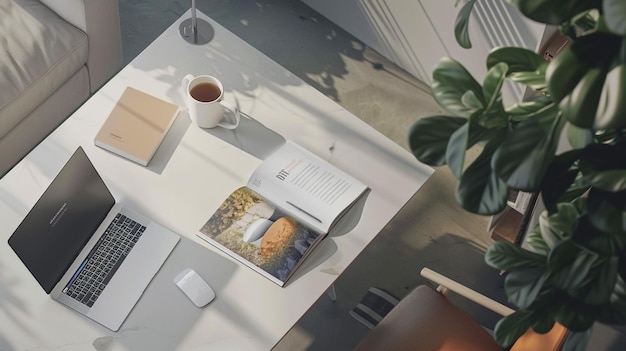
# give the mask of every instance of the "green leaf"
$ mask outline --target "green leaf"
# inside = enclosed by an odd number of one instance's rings
[[[547,278],[547,275],[543,274],[543,269],[535,268],[529,268],[521,270],[514,271],[507,273],[505,280],[505,291],[509,302],[510,302],[520,308],[528,308],[533,303],[540,292]]]
[[[492,215],[500,212],[504,209],[508,195],[508,188],[504,182],[496,176],[491,167],[491,160],[494,149],[498,147],[504,138],[504,133],[494,135],[487,144],[479,156],[465,171],[462,175],[459,182],[456,193],[456,197],[459,204],[465,209],[470,212],[485,215]]]
[[[566,202],[557,204],[557,214],[550,216],[549,220],[552,227],[557,229],[564,233],[572,233],[576,221],[581,214],[581,210],[577,207],[575,203]]]
[[[487,109],[491,108],[498,100],[503,83],[508,71],[508,64],[501,62],[493,66],[489,68],[489,69],[483,83],[483,95],[487,104]]]
[[[570,237],[573,232],[580,213],[575,204],[571,203],[558,203],[556,213],[548,216],[546,211],[542,212],[539,218],[539,225],[541,230],[541,234],[543,239],[549,247],[553,250],[567,238]]]
[[[545,72],[549,63],[536,53],[528,49],[516,47],[499,47],[491,51],[487,58],[487,66],[489,70],[497,65],[503,63],[508,66],[507,77],[514,81],[527,85],[533,89],[539,91],[546,91]]]
[[[527,331],[531,325],[530,318],[533,312],[524,310],[519,310],[499,320],[496,325],[494,331],[494,336],[497,343],[502,347],[507,348],[514,344],[517,339]]]
[[[472,47],[468,29],[469,21],[472,10],[476,0],[469,0],[461,9],[457,15],[455,23],[455,37],[458,44],[462,47],[467,49]]]
[[[548,252],[549,252],[550,248],[542,237],[541,234],[541,230],[539,226],[537,226],[525,236],[524,240],[525,246],[530,251],[543,256],[547,256]]]
[[[461,98],[461,103],[469,109],[477,112],[480,110],[484,109],[484,105],[482,101],[477,97],[473,91],[469,90],[464,93]],[[474,116],[477,113],[473,113]]]
[[[503,63],[500,63],[489,70],[484,80],[483,89],[483,96],[487,104],[484,109],[483,113],[472,116],[471,119],[475,121],[479,125],[488,128],[501,128],[508,127],[508,117],[505,112],[502,100],[501,90],[506,76],[507,65]]]
[[[581,248],[577,246],[575,241],[565,238],[555,244],[548,256],[548,269],[551,274],[555,274],[567,267],[572,263],[572,259],[581,253]]]
[[[539,223],[540,233],[543,240],[551,251],[559,242],[564,239],[563,232],[559,230],[555,230],[550,223],[550,216],[548,216],[548,212],[546,210],[540,214]]]
[[[547,87],[544,72],[519,72],[515,73],[511,73],[508,78],[516,82],[523,84],[536,91],[541,92],[547,92]]]
[[[551,273],[550,281],[553,285],[573,296],[577,296],[581,289],[592,281],[594,277],[590,275],[593,266],[598,262],[599,258],[597,254],[579,249],[574,242],[568,240],[559,245],[553,250],[549,256],[550,268]]]
[[[577,244],[604,257],[608,257],[613,256],[624,250],[626,242],[626,237],[623,236],[601,231],[595,228],[590,221],[588,214],[583,214],[578,221],[572,237]]]
[[[468,118],[477,111],[476,105],[468,106],[463,103],[462,98],[468,91],[472,91],[476,98],[481,102],[484,107],[484,99],[482,93],[482,87],[461,64],[454,60],[449,58],[444,58],[438,62],[433,72],[433,77],[432,88],[433,96],[438,103],[449,112],[455,116]]]
[[[614,192],[618,192],[626,190],[626,169],[622,170],[616,170],[604,171],[589,175],[586,179],[592,186],[606,191]]]
[[[475,118],[471,117],[478,125],[482,126],[491,130],[497,130],[501,133],[505,133],[509,126],[509,117],[506,113],[503,106],[502,102],[502,98],[501,94],[498,94],[497,99],[493,104],[486,109],[479,115]]]
[[[579,172],[573,184],[559,197],[558,202],[571,202],[582,201],[586,202],[585,194],[589,191],[590,187],[582,180],[582,176]]]
[[[585,73],[571,92],[560,101],[559,106],[563,113],[563,116],[572,124],[582,128],[591,128],[594,122],[599,101],[606,75],[606,69],[603,67],[592,67]]]
[[[594,125],[594,130],[613,129],[621,130],[626,128],[626,99],[623,98],[626,96],[626,62],[610,70],[606,76],[602,89]]]
[[[580,13],[593,8],[600,9],[602,5],[602,0],[570,0],[566,1],[558,0],[506,0],[515,6],[527,17],[538,22],[555,25],[559,25],[567,21],[574,16]]]
[[[594,137],[593,132],[590,130],[585,128],[581,128],[573,124],[569,124],[567,128],[567,137],[570,144],[572,148],[577,149],[582,149],[589,145],[593,143]]]
[[[560,303],[559,309],[557,311],[554,316],[555,320],[567,328],[576,332],[580,331],[584,331],[590,328],[595,321],[595,309],[598,307],[586,305],[580,301],[572,299],[569,303]]]
[[[621,278],[624,279],[626,276],[626,251],[624,251],[620,253],[619,257],[618,268],[618,272]]]
[[[446,161],[446,149],[450,138],[453,133],[469,121],[465,118],[445,116],[433,116],[418,119],[412,126],[409,132],[409,146],[414,156],[423,163],[433,166],[438,166],[445,165]]]
[[[618,275],[613,291],[611,295],[609,304],[605,304],[596,309],[595,316],[599,322],[607,324],[626,324],[626,284],[623,279]]]
[[[463,170],[465,158],[466,150],[482,140],[488,138],[490,131],[471,122],[472,118],[470,118],[470,122],[465,124],[454,132],[450,137],[446,151],[446,161],[453,174],[458,178],[460,178]]]
[[[577,167],[575,165],[583,151],[578,150],[571,150],[555,157],[549,166],[541,183],[541,193],[544,205],[550,213],[556,212],[556,204],[563,201],[562,197],[567,190],[573,185],[579,174]]]
[[[531,326],[532,328],[535,332],[540,334],[544,334],[550,331],[553,327],[555,323],[554,319],[548,316],[544,316],[543,318],[538,318],[534,315],[537,313],[533,313],[533,316]],[[541,311],[536,311],[539,312],[543,312]]]
[[[506,113],[510,115],[511,120],[517,122],[525,120],[537,114],[537,112],[545,108],[553,102],[549,97],[545,96],[539,96],[534,98],[514,104],[510,108],[506,110]]]
[[[618,258],[615,256],[604,259],[593,269],[592,273],[593,279],[589,285],[589,289],[586,294],[584,301],[589,304],[598,305],[608,303],[617,281],[617,270]]]
[[[588,202],[588,210],[589,218],[594,227],[598,228],[599,230],[611,233],[626,233],[626,191],[616,192],[609,192],[593,188],[589,191]]]
[[[577,39],[570,46],[566,48],[549,63],[546,69],[546,79],[549,93],[553,100],[558,103],[574,90],[583,76],[587,74],[589,70],[596,67],[608,70],[608,68],[618,51],[621,44],[621,38],[615,35],[604,33],[594,33]],[[607,90],[607,94],[613,92]],[[597,54],[602,51],[602,55]]]
[[[509,272],[530,268],[546,268],[546,257],[536,253],[523,249],[519,246],[509,242],[503,241],[498,241],[491,245],[486,252],[485,257],[486,263],[492,267]]]
[[[614,33],[624,36],[626,36],[626,2],[623,0],[603,0],[603,13],[608,28]]]
[[[471,121],[474,119],[472,115],[469,122],[465,124],[455,131],[450,137],[446,151],[446,162],[452,173],[460,180],[465,162],[465,156],[466,150],[483,140],[489,139],[489,135],[492,134],[492,131],[484,128]],[[475,113],[480,115],[480,112]]]
[[[487,68],[490,69],[500,63],[506,63],[508,67],[508,73],[540,71],[545,71],[548,62],[535,52],[534,51],[519,47],[498,47],[492,50],[491,50],[487,57]]]
[[[580,168],[586,182],[596,188],[610,192],[618,192],[626,190],[626,143],[622,143],[610,145],[608,144],[592,144],[585,148],[581,157]]]
[[[446,161],[453,175],[455,175],[458,180],[461,176],[463,170],[465,158],[465,154],[468,147],[469,131],[471,123],[467,123],[455,131],[450,137],[446,151]]]
[[[507,139],[493,155],[492,166],[500,178],[504,180],[508,186],[514,189],[531,192],[537,190],[555,154],[559,139],[561,130],[564,124],[563,120],[559,115],[558,109],[552,105],[531,118],[522,121],[507,135]]]
[[[571,46],[565,49],[550,62],[546,70],[546,78],[548,91],[553,100],[558,103],[574,89],[580,79],[586,72],[589,68],[572,49]],[[584,49],[590,50],[585,47],[579,51],[588,52]],[[589,47],[591,44],[587,44]]]

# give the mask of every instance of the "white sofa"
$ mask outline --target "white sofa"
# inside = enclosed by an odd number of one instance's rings
[[[7,172],[122,67],[123,62],[118,5],[118,0],[0,0],[0,178]]]

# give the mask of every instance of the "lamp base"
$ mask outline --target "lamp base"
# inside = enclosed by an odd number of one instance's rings
[[[206,21],[200,18],[196,18],[196,26],[197,30],[195,34],[192,27],[192,18],[188,18],[181,23],[179,27],[179,32],[182,37],[189,43],[196,45],[202,45],[206,44],[211,41],[214,35],[214,31],[211,25]]]

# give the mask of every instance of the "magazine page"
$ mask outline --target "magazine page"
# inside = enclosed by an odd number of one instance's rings
[[[292,142],[287,141],[284,145],[266,159],[255,171],[248,182],[248,187],[282,207],[288,213],[320,231],[327,233],[335,222],[367,189],[366,185],[322,159]]]
[[[221,205],[202,227],[197,235],[282,287],[300,264],[325,235],[316,232],[285,213],[275,206],[247,187],[242,187],[233,192]]]

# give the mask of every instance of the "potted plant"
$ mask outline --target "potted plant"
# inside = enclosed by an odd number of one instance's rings
[[[497,214],[505,208],[510,189],[539,193],[547,210],[541,214],[538,225],[525,238],[524,247],[503,241],[494,243],[486,252],[486,260],[489,265],[506,272],[505,289],[509,301],[518,307],[516,312],[500,320],[495,327],[495,340],[504,347],[509,346],[530,327],[539,333],[546,333],[557,322],[568,328],[573,336],[586,336],[594,323],[626,324],[626,0],[506,0],[529,19],[555,26],[570,40],[569,46],[549,62],[533,51],[517,47],[502,47],[493,49],[485,59],[488,71],[481,85],[459,62],[448,58],[441,60],[433,71],[432,92],[436,101],[451,115],[420,118],[409,131],[409,144],[416,159],[433,166],[448,166],[459,181],[456,194],[459,204],[468,211],[484,215]],[[537,92],[534,98],[504,107],[500,91],[506,79],[523,84]],[[467,25],[475,0],[471,0],[459,11],[455,33],[460,46],[469,47]],[[467,160],[466,151],[477,146],[481,154],[471,162]],[[568,138],[569,150],[556,154],[560,138]]]

